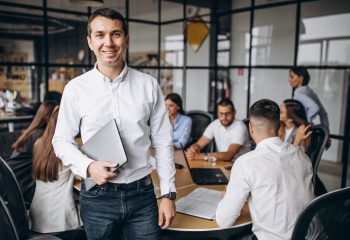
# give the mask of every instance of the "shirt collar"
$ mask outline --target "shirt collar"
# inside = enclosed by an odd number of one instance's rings
[[[126,62],[124,60],[124,67],[122,71],[116,78],[112,80],[114,82],[116,80],[123,81],[125,78],[128,71],[128,67]],[[93,70],[97,78],[103,80],[103,82],[110,81],[110,79],[99,71],[97,68],[97,61],[94,65],[94,69]]]
[[[257,144],[256,149],[264,148],[266,146],[274,143],[279,144],[279,143],[282,144],[283,142],[281,138],[277,136],[275,137],[273,137],[267,138],[261,141]]]

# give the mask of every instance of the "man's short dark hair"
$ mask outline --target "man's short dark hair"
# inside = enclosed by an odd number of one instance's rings
[[[277,103],[268,99],[263,99],[256,102],[251,106],[249,111],[249,115],[251,119],[254,118],[261,120],[267,121],[269,126],[267,127],[273,127],[277,132],[280,126],[280,109]]]
[[[218,104],[218,106],[225,106],[223,107],[227,106],[231,106],[233,111],[235,111],[235,107],[233,103],[230,99],[224,98],[226,99],[222,99]]]
[[[121,21],[123,30],[126,37],[128,34],[128,30],[127,26],[126,21],[122,14],[121,14],[117,11],[113,10],[109,8],[101,8],[103,9],[98,9],[89,17],[88,22],[87,28],[88,36],[92,35],[91,34],[91,31],[90,24],[95,18],[100,16],[103,17],[113,20],[117,20]]]
[[[299,76],[302,76],[303,78],[302,86],[303,84],[303,86],[307,86],[310,80],[310,76],[307,69],[305,67],[301,66],[296,66],[298,67],[294,67],[290,68],[290,72],[292,72]]]

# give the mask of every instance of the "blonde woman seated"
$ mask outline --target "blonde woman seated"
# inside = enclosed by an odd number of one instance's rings
[[[51,141],[55,130],[59,108],[56,106],[48,122],[48,124],[42,136],[36,142],[34,146],[33,165],[33,177],[36,181],[36,187],[34,197],[30,209],[30,215],[32,223],[32,230],[40,233],[57,232],[71,230],[81,226],[73,196],[73,184],[74,176],[70,169],[62,164],[61,160],[56,158]]]
[[[12,146],[13,151],[11,157],[16,157],[20,153],[32,153],[34,144],[37,139],[43,134],[45,128],[54,108],[59,104],[54,101],[46,101],[41,104],[36,113],[35,116],[30,124],[20,136]]]
[[[280,107],[280,116],[281,126],[279,132],[279,136],[286,142],[288,142],[296,146],[301,146],[306,150],[310,143],[310,138],[311,134],[310,127],[311,126],[307,121],[306,113],[304,108],[302,104],[298,101],[293,99],[284,100]]]

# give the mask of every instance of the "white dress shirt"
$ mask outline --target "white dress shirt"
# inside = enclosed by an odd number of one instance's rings
[[[231,125],[225,128],[220,122],[218,118],[208,126],[203,134],[206,137],[211,140],[214,138],[215,142],[218,152],[226,152],[231,144],[237,144],[241,145],[241,146],[238,152],[235,156],[234,159],[247,152],[251,150],[249,139],[247,128],[243,122],[239,120],[235,119]]]
[[[90,159],[79,150],[74,142],[74,138],[80,131],[83,144],[111,119],[116,119],[129,161],[121,168],[118,176],[110,181],[116,183],[130,183],[142,178],[152,172],[151,157],[148,150],[153,145],[155,152],[156,166],[160,182],[161,194],[165,194],[175,190],[174,180],[175,176],[172,136],[172,127],[166,109],[163,95],[157,81],[151,76],[130,68],[126,64],[120,75],[112,81],[95,68],[70,81],[66,86],[63,94],[56,128],[52,143],[57,157],[62,160],[64,165],[69,166],[74,173],[86,179],[88,166],[94,159]]]
[[[297,217],[304,206],[313,199],[312,168],[310,160],[302,150],[288,143],[284,143],[279,137],[266,138],[258,144],[256,149],[238,158],[233,166],[226,194],[219,204],[216,213],[216,221],[222,227],[231,227],[240,215],[241,210],[247,199],[253,224],[252,230],[259,240],[290,239]]]

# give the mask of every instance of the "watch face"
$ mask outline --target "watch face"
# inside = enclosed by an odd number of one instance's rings
[[[169,199],[171,200],[175,200],[176,198],[176,193],[174,192],[170,192],[169,195]]]

